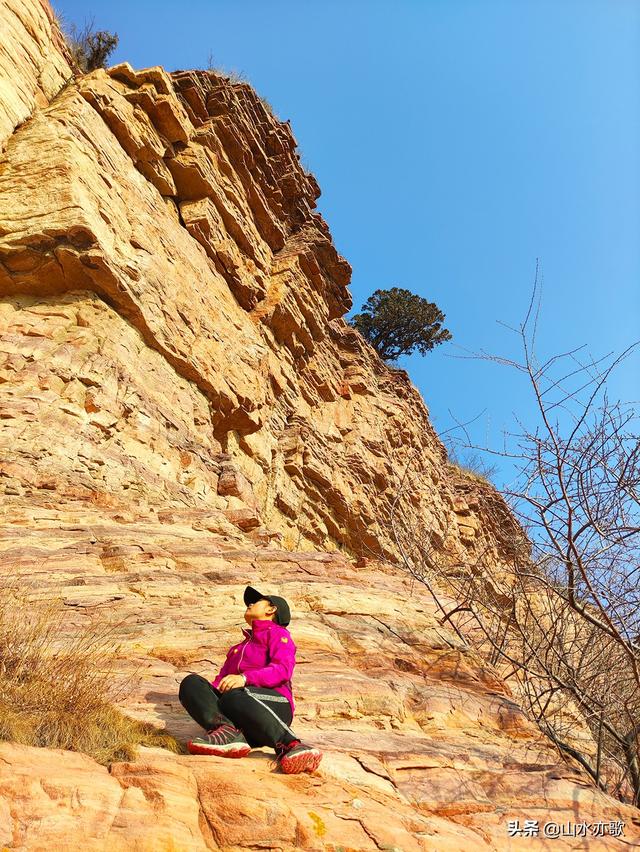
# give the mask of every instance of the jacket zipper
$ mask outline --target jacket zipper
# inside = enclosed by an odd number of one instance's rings
[[[249,636],[245,641],[238,664],[237,670],[237,674],[241,674],[240,667],[243,657],[246,648],[251,641],[254,636]],[[288,686],[290,692],[292,692],[292,683],[290,678],[287,682],[286,686]],[[278,719],[290,733],[292,733],[288,727],[276,716]],[[271,709],[267,707],[266,709]],[[269,711],[273,713],[273,711]]]
[[[247,646],[251,640],[251,638],[249,638],[245,640],[245,641],[238,664],[237,669],[237,673],[241,675],[240,668],[240,667],[243,657],[245,651]]]

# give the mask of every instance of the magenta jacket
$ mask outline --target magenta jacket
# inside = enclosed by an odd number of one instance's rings
[[[294,706],[291,682],[294,668],[296,647],[287,629],[269,620],[253,620],[251,630],[243,628],[244,640],[230,648],[221,670],[211,684],[215,689],[223,677],[230,674],[245,674],[247,686],[263,687],[275,689],[288,699],[293,714]]]

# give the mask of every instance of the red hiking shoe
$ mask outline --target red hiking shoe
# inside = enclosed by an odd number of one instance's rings
[[[241,730],[228,724],[223,724],[207,733],[204,737],[195,738],[187,743],[187,750],[193,754],[202,754],[236,758],[240,758],[249,754],[251,749]]]
[[[280,743],[276,744],[277,761],[282,771],[287,774],[296,774],[304,771],[313,772],[318,768],[322,758],[322,754],[319,749],[305,744],[298,740],[285,744]]]

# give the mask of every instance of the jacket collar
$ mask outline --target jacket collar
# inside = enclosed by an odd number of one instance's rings
[[[263,633],[271,629],[272,627],[276,626],[274,621],[268,620],[263,620],[255,619],[252,623],[253,627],[252,629],[246,628],[242,628],[242,631],[246,638],[251,638],[251,636],[259,633]]]

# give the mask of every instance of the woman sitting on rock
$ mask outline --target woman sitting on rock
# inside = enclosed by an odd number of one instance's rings
[[[197,674],[190,674],[180,683],[179,700],[191,717],[207,731],[206,735],[189,741],[187,748],[192,753],[238,758],[246,756],[254,747],[269,746],[275,749],[279,766],[286,773],[312,772],[318,767],[322,756],[319,750],[301,742],[290,728],[294,709],[291,681],[294,668],[296,647],[287,628],[290,621],[290,608],[283,598],[273,595],[264,595],[248,585],[244,591],[245,619],[251,629],[243,629],[245,640],[229,649],[224,665],[212,683]]]

